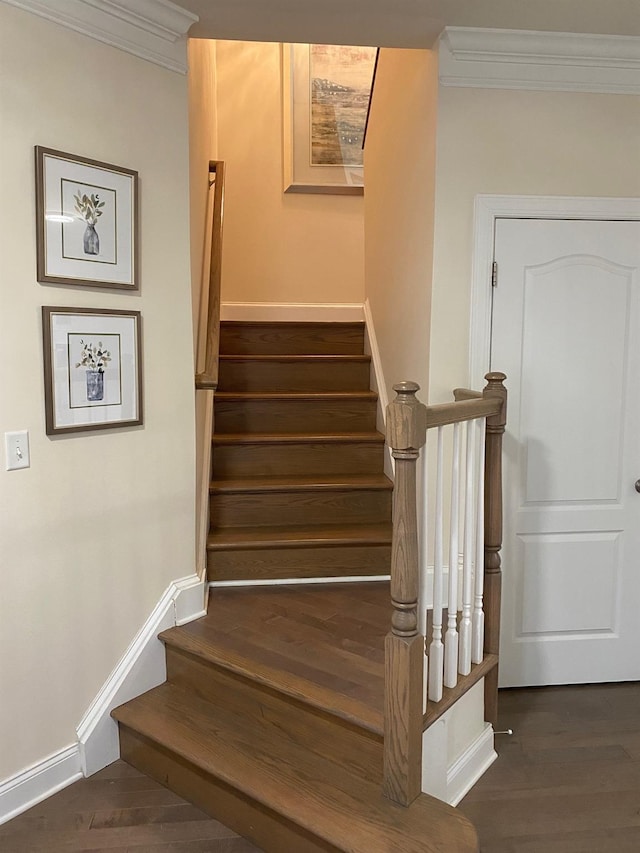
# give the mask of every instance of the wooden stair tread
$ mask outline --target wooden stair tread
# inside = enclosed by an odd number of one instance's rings
[[[338,402],[354,400],[377,401],[377,393],[370,391],[317,391],[307,392],[253,391],[249,392],[221,391],[216,393],[216,401],[221,402],[246,402],[255,400],[276,401],[294,401],[321,400],[330,402],[334,401]]]
[[[375,431],[367,432],[315,433],[238,433],[214,434],[212,440],[214,445],[255,444],[267,444],[320,443],[362,443],[383,444],[385,439],[382,433]]]
[[[220,326],[225,329],[232,328],[281,328],[287,330],[293,327],[298,327],[311,329],[336,328],[344,329],[348,328],[363,329],[365,325],[363,320],[341,321],[291,320],[220,320]]]
[[[161,633],[161,638],[165,643],[201,657],[213,664],[231,670],[337,716],[381,736],[384,674],[384,638],[389,629],[391,609],[388,581],[229,588],[212,590],[207,617]]]
[[[281,363],[322,363],[331,364],[344,362],[349,363],[357,362],[362,363],[367,363],[371,361],[371,356],[362,354],[290,354],[285,353],[281,354],[234,354],[220,355],[219,360],[227,362],[237,362],[244,363],[248,362]]]
[[[308,546],[353,546],[378,544],[390,546],[392,537],[392,525],[390,524],[362,525],[291,527],[284,526],[276,527],[250,527],[217,529],[210,532],[207,542],[207,547],[213,550],[221,548],[257,549],[270,546],[280,548],[296,548]]]
[[[181,631],[182,626],[162,633],[159,638],[168,645],[249,679],[305,703],[321,712],[330,713],[381,738],[383,730],[382,699],[380,694],[380,708],[374,708],[371,703],[337,691],[333,685],[351,687],[350,683],[308,665],[302,667],[288,657],[284,650],[272,649],[277,643],[270,642],[261,649],[259,661],[256,656],[256,650],[262,638],[254,632],[246,637],[213,629],[201,634]],[[325,685],[320,683],[324,676]]]
[[[312,477],[296,476],[275,476],[244,478],[229,478],[213,480],[210,485],[210,494],[235,493],[290,492],[338,490],[393,490],[393,484],[386,475],[355,474],[342,476],[334,475],[321,477],[317,475]]]
[[[382,797],[378,780],[370,781],[349,773],[329,760],[316,755],[283,732],[237,713],[230,713],[167,683],[115,710],[112,714],[120,723],[175,754],[205,774],[213,776],[277,814],[289,817],[293,803],[297,805],[296,824],[339,850],[348,850],[352,853],[380,853],[400,849],[408,853],[472,853],[478,849],[475,832],[466,818],[447,805],[423,793],[408,810]]]

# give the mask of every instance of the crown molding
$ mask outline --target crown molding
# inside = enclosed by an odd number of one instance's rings
[[[192,25],[198,21],[198,17],[166,0],[3,0],[1,1],[34,14],[173,71],[185,74],[187,69],[186,34]]]
[[[547,91],[587,92],[619,94],[640,94],[640,37],[452,27],[446,27],[440,39],[440,83],[446,86],[540,90]]]

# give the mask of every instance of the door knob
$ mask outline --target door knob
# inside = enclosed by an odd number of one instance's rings
[[[635,483],[635,490],[640,493],[640,479],[638,479]]]

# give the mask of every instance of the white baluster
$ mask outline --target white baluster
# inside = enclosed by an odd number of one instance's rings
[[[484,617],[483,604],[484,582],[484,478],[485,456],[485,439],[486,419],[477,419],[478,447],[478,468],[476,514],[476,538],[475,561],[474,605],[472,625],[472,663],[479,664],[483,661],[484,633]]]
[[[464,421],[460,423],[460,436],[459,471],[458,480],[460,484],[459,499],[458,534],[458,552],[457,573],[458,581],[457,594],[458,626],[462,607],[463,562],[464,556],[463,552],[464,542],[464,497],[462,485],[465,481],[466,475],[466,456],[462,453],[463,439],[467,425]]]
[[[438,427],[437,434],[436,491],[435,500],[434,561],[433,602],[433,616],[432,639],[429,649],[429,687],[428,694],[430,699],[436,702],[442,699],[443,689],[444,646],[442,640],[443,592],[444,558],[443,553],[443,474],[444,462],[443,439],[443,427]]]
[[[420,477],[418,483],[419,493],[422,497],[422,510],[419,514],[419,585],[417,614],[418,618],[418,630],[425,638],[425,650],[423,666],[423,712],[426,712],[428,695],[428,675],[430,667],[430,662],[426,652],[427,614],[429,602],[428,577],[429,551],[428,476],[428,460],[427,446],[424,446],[419,462]]]
[[[448,602],[448,625],[445,637],[445,664],[444,685],[450,688],[457,685],[458,645],[457,618],[458,585],[459,519],[460,433],[459,423],[454,423],[453,428],[451,498],[449,555]]]
[[[474,445],[475,431],[473,422],[467,422],[466,427],[466,455],[465,478],[464,511],[464,527],[462,603],[462,617],[460,625],[460,639],[459,672],[463,675],[469,675],[471,667],[473,583],[474,533],[475,520],[474,507]]]

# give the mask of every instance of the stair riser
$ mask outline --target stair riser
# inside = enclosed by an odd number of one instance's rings
[[[347,490],[331,489],[319,491],[295,491],[267,493],[212,494],[210,500],[212,528],[247,526],[277,526],[286,523],[292,525],[329,525],[350,523],[375,524],[389,522],[391,511],[391,490]]]
[[[382,738],[339,719],[315,710],[311,705],[292,699],[199,658],[166,645],[167,680],[180,688],[194,692],[206,700],[223,707],[232,713],[256,718],[256,728],[268,731],[270,727],[277,733],[286,732],[289,739],[324,759],[334,761],[350,772],[369,780],[382,780]]]
[[[292,475],[297,476],[365,474],[381,473],[383,466],[384,447],[382,443],[352,442],[339,443],[335,442],[322,444],[296,443],[254,445],[246,444],[213,446],[213,478],[233,478]]]
[[[377,545],[373,546],[286,548],[243,550],[209,550],[208,570],[209,580],[258,580],[322,577],[375,576],[390,574],[391,546]]]
[[[267,853],[282,853],[288,851],[299,853],[341,853],[340,849],[315,837],[286,817],[271,810],[247,796],[244,792],[233,788],[212,776],[203,774],[201,770],[157,743],[119,724],[121,756],[123,760],[195,805],[236,832],[248,838]]]
[[[220,353],[227,355],[311,355],[319,354],[354,355],[363,353],[364,345],[364,327],[363,323],[353,324],[300,324],[294,323],[276,324],[227,323],[222,322],[220,333]]]
[[[357,400],[335,401],[306,399],[300,400],[259,400],[233,401],[218,400],[215,405],[215,430],[219,433],[273,433],[362,432],[374,430],[376,425],[376,402],[372,400]]]
[[[360,391],[369,390],[370,376],[370,366],[368,362],[304,363],[279,362],[271,363],[255,361],[232,361],[220,360],[218,391],[259,392],[303,392]]]

